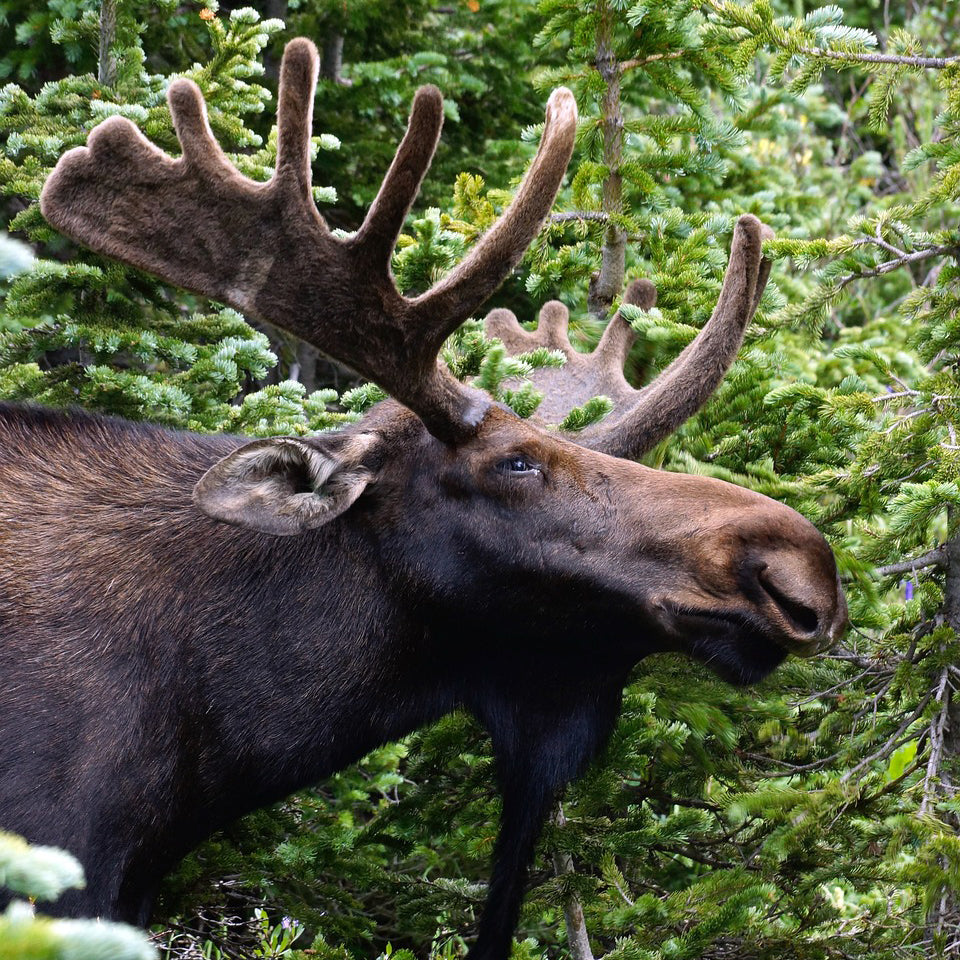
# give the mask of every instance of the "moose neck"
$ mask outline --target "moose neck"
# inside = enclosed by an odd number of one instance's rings
[[[199,782],[208,786],[218,820],[233,817],[316,782],[387,741],[397,739],[454,707],[456,692],[441,681],[424,626],[411,613],[388,573],[390,555],[348,516],[301,537],[271,537],[210,522],[209,536],[203,537],[208,555],[194,558],[195,568],[214,567],[203,591],[207,608],[199,613],[193,649],[180,663],[185,668],[195,656],[197,669],[188,669],[197,693],[196,727]]]

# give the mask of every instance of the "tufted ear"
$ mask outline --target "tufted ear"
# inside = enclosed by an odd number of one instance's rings
[[[212,466],[194,487],[193,501],[202,512],[215,519],[262,532],[278,535],[295,535],[321,526],[345,512],[361,494],[373,478],[373,472],[362,464],[365,455],[380,437],[374,433],[361,433],[344,438],[344,442],[314,441],[283,437],[255,441],[238,449]]]

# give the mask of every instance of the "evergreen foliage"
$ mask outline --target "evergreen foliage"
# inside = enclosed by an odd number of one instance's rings
[[[155,960],[157,954],[143,933],[121,924],[109,924],[94,920],[53,920],[36,915],[33,906],[25,900],[14,900],[0,916],[0,960],[146,960]],[[0,832],[0,888],[21,896],[46,901],[56,900],[66,889],[83,886],[83,872],[78,862],[69,854],[55,848],[31,846],[16,835]]]

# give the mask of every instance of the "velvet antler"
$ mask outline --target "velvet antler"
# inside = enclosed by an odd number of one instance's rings
[[[570,437],[581,445],[621,457],[638,457],[671,433],[701,407],[718,386],[740,348],[746,328],[755,312],[769,275],[770,264],[761,253],[762,242],[774,234],[753,215],[741,215],[735,227],[729,261],[719,299],[709,321],[672,364],[651,383],[639,391],[628,384],[623,374],[623,363],[636,335],[619,311],[611,320],[593,354],[581,354],[574,350],[567,338],[567,308],[555,300],[541,309],[537,330],[530,332],[523,330],[510,310],[493,310],[484,321],[487,335],[499,337],[512,355],[541,346],[562,350],[568,361],[562,368],[535,369],[529,377],[545,395],[537,415],[547,423],[558,423],[573,406],[584,404],[591,396],[606,395],[616,404],[606,419]],[[623,301],[649,310],[656,302],[656,290],[648,280],[638,280],[630,284]]]
[[[443,118],[441,93],[432,85],[419,89],[414,99],[408,129],[359,232],[345,239],[334,237],[311,200],[309,152],[318,58],[314,44],[302,38],[289,42],[282,61],[278,113],[279,141],[276,173],[268,183],[256,183],[241,175],[228,161],[211,133],[201,92],[189,79],[171,83],[167,98],[183,153],[176,161],[156,148],[126,119],[113,116],[90,133],[87,146],[65,153],[44,186],[40,205],[47,220],[67,235],[96,250],[285,328],[371,379],[419,415],[433,435],[452,443],[472,436],[491,401],[488,396],[456,382],[436,359],[444,340],[501,284],[537,233],[554,200],[572,153],[576,123],[576,106],[571,92],[559,88],[549,98],[541,146],[510,207],[457,268],[430,290],[413,299],[399,294],[390,272],[390,254],[436,149]]]

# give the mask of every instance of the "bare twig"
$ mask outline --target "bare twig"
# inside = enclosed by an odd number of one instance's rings
[[[599,211],[573,211],[563,213],[551,214],[549,218],[549,222],[554,223],[560,223],[574,221],[592,221],[605,222],[609,220],[609,214]]]
[[[945,737],[945,731],[948,723],[951,699],[950,695],[945,696],[948,678],[950,671],[946,668],[942,671],[935,698],[943,703],[930,728],[930,752],[923,782],[923,797],[918,812],[918,816],[923,816],[928,811],[935,801],[933,780],[938,774],[941,763]]]
[[[934,691],[930,690],[926,695],[898,728],[892,736],[888,738],[881,748],[868,756],[843,774],[840,782],[847,782],[861,770],[876,761],[884,759],[902,744],[900,740],[904,733],[920,716],[933,697]]]
[[[849,61],[878,64],[888,64],[936,69],[942,69],[960,61],[960,57],[929,57],[860,52],[846,52],[826,50],[819,48],[799,48],[797,52],[807,56],[840,61]]]
[[[799,707],[826,697],[830,696],[859,682],[876,671],[872,668],[863,670],[859,675],[851,679],[844,679],[836,684],[824,690],[817,691],[801,700],[793,702],[792,707]]]
[[[689,55],[690,51],[683,49],[663,53],[651,54],[647,56],[623,61],[619,63],[618,68],[621,74],[653,62],[678,59]]]
[[[882,577],[901,575],[905,573],[914,573],[920,569],[931,567],[946,567],[948,558],[945,548],[941,545],[913,559],[887,565],[876,568],[875,573]]]
[[[582,905],[576,893],[571,891],[567,896],[564,903],[564,912],[566,924],[568,945],[571,960],[594,960],[584,919]],[[568,852],[556,852],[553,857],[555,874],[559,877],[575,874],[575,870],[572,857]],[[560,829],[567,823],[562,806],[559,802],[552,820]]]
[[[883,239],[878,232],[872,237],[863,237],[853,242],[852,246],[855,248],[866,246],[878,246],[897,257],[907,256],[907,252],[901,249],[896,247]],[[877,229],[879,231],[879,225]]]
[[[873,398],[871,398],[871,402],[876,403],[886,402],[891,400],[898,399],[908,396],[920,396],[920,391],[910,389],[906,389],[902,391],[886,393]]]
[[[837,291],[841,290],[854,280],[883,275],[901,267],[938,256],[955,249],[955,245],[944,244],[922,249],[885,262],[869,270],[848,274],[841,278],[837,285]]]

